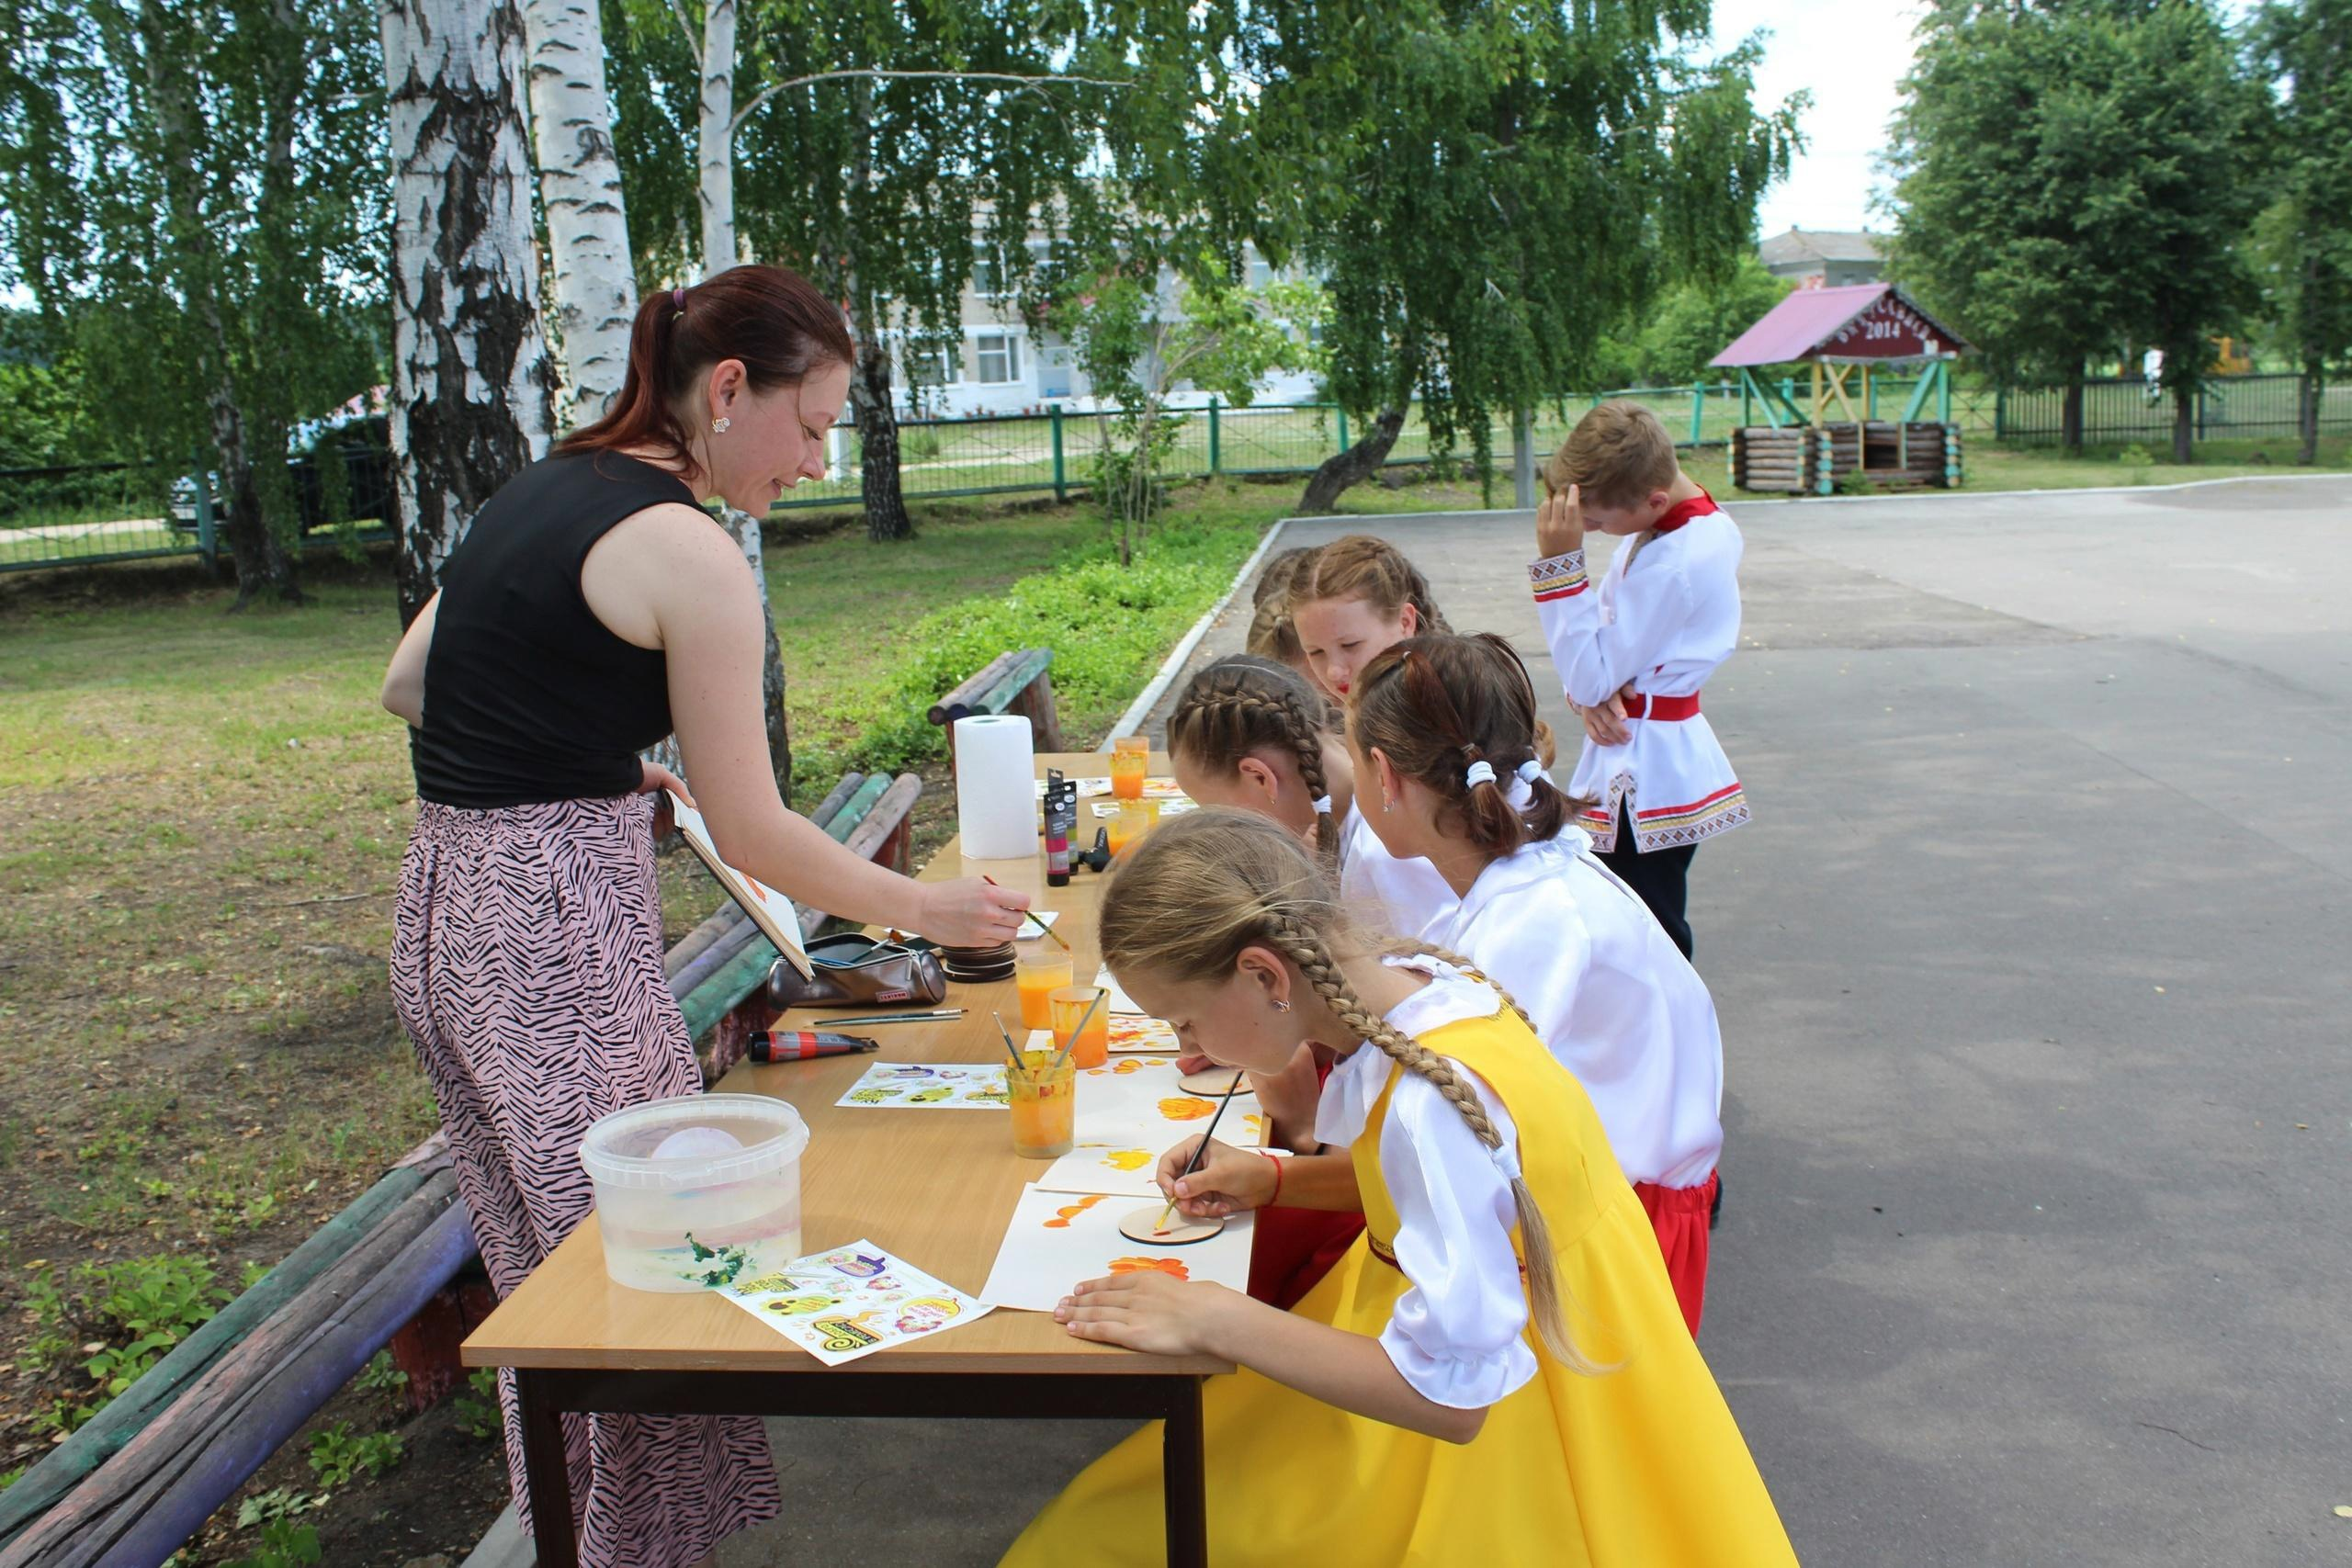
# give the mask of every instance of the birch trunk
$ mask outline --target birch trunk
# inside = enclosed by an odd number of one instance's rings
[[[481,503],[526,466],[545,455],[551,434],[552,367],[538,317],[526,134],[522,112],[525,33],[517,0],[382,0],[380,17],[395,173],[392,294],[394,373],[390,421],[401,529],[399,576],[402,624],[412,620],[435,590],[441,569]]]
[[[701,213],[704,276],[709,276],[734,265],[737,259],[731,153],[734,110],[733,80],[738,15],[737,0],[706,0],[700,56],[702,75],[698,123],[698,193]]]
[[[564,429],[602,417],[623,385],[637,302],[624,197],[613,140],[599,8],[594,0],[526,0],[525,21],[529,54],[529,100],[541,199],[551,243],[552,322],[560,350],[564,391],[557,423]]]

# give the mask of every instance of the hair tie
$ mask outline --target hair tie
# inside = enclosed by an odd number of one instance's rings
[[[685,291],[684,287],[676,287],[671,291],[674,309],[682,313],[685,306]]]
[[[1516,776],[1521,782],[1532,785],[1539,778],[1549,784],[1555,782],[1538,759],[1532,757],[1521,764],[1516,771]]]
[[[1474,788],[1480,784],[1494,784],[1498,776],[1490,762],[1481,760],[1471,763],[1465,773],[1465,788]]]
[[[1333,800],[1331,795],[1327,793],[1316,797],[1313,803],[1314,813],[1318,816],[1330,814],[1333,809]]]

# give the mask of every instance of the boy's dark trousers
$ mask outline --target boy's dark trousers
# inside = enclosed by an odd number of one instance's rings
[[[1686,959],[1692,955],[1692,937],[1686,915],[1687,873],[1697,846],[1691,845],[1638,852],[1629,808],[1621,796],[1615,847],[1598,857],[1641,897]]]

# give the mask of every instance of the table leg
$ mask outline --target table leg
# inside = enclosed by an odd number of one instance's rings
[[[514,1377],[537,1568],[576,1568],[579,1561],[565,1450],[560,1416],[548,1398],[547,1373],[517,1369]]]
[[[1206,1568],[1208,1562],[1202,1396],[1204,1380],[1198,1377],[1177,1379],[1163,1427],[1163,1475],[1167,1562],[1170,1568]]]

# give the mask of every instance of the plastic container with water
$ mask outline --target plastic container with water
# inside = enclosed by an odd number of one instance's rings
[[[792,1105],[764,1096],[700,1093],[657,1100],[610,1114],[590,1126],[580,1155],[593,1179],[608,1275],[619,1284],[644,1291],[682,1292],[704,1290],[764,1274],[801,1256],[800,1158],[809,1138],[806,1124]]]

